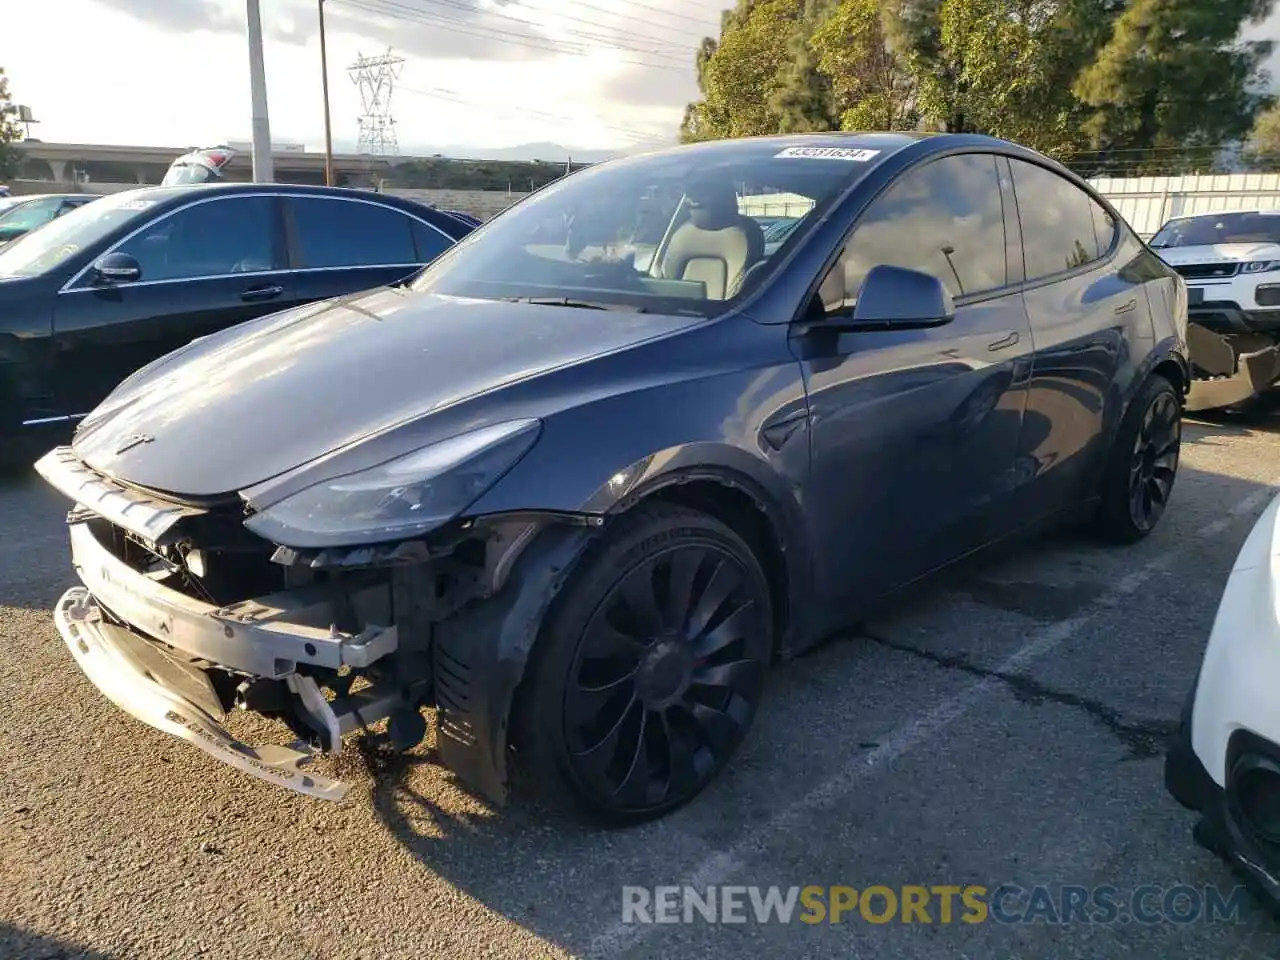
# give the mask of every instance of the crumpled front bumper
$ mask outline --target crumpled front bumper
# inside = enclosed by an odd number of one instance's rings
[[[222,724],[224,713],[205,671],[185,663],[156,645],[109,621],[87,590],[80,586],[65,593],[55,608],[55,624],[75,660],[88,679],[120,709],[153,728],[185,740],[219,760],[260,779],[311,796],[334,801],[342,799],[349,785],[299,768],[301,764],[315,756],[311,750],[275,745],[252,747],[236,739]]]
[[[318,625],[325,599],[304,589],[252,599],[227,607],[216,607],[169,588],[127,565],[99,541],[92,519],[73,519],[69,526],[73,564],[83,584],[64,593],[55,610],[55,625],[86,676],[117,706],[148,725],[194,744],[214,757],[260,779],[318,798],[339,801],[349,788],[345,784],[299,768],[319,752],[301,740],[290,746],[252,746],[241,742],[222,725],[227,716],[205,669],[215,665],[246,678],[266,678],[283,682],[331,754],[340,752],[342,735],[382,718],[391,700],[384,696],[352,701],[351,709],[336,713],[311,677],[298,671],[299,665],[325,668],[364,667],[397,649],[395,627],[372,629],[353,637]]]

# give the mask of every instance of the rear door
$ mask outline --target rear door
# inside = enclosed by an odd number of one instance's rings
[[[279,309],[291,300],[277,196],[233,193],[202,199],[157,217],[116,245],[112,251],[133,257],[141,267],[140,279],[126,283],[102,283],[89,271],[58,296],[53,317],[59,379],[66,408],[75,414],[88,412],[120,381],[142,365],[197,338]]]
[[[1035,348],[1034,366],[1019,456],[1030,474],[1028,510],[1043,515],[1065,507],[1095,492],[1089,489],[1103,453],[1109,416],[1118,411],[1136,360],[1152,349],[1154,336],[1141,271],[1126,270],[1119,248],[1121,233],[1108,212],[1083,190],[1059,173],[1031,162],[1009,158],[1024,246],[1027,283],[1023,293]]]
[[[283,198],[293,277],[293,294],[297,302],[321,300],[397,283],[413,275],[452,244],[452,238],[433,226],[387,204],[361,198],[295,194]]]

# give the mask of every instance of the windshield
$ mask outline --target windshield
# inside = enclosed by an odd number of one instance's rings
[[[0,210],[0,235],[7,234],[16,235],[30,231],[53,219],[63,201],[61,197],[51,197],[49,198],[31,199],[6,209]]]
[[[18,277],[39,275],[55,268],[86,247],[94,244],[118,228],[141,216],[156,201],[140,198],[131,191],[101,198],[77,208],[0,248],[0,276]]]
[[[1152,240],[1150,246],[1158,248],[1166,248],[1248,242],[1280,243],[1280,214],[1274,213],[1241,212],[1237,213],[1219,213],[1174,219],[1165,224]]]
[[[771,261],[869,168],[874,151],[838,150],[832,158],[780,151],[776,143],[752,145],[708,157],[678,151],[613,161],[575,172],[513,206],[441,256],[412,282],[413,289],[464,298],[553,300],[567,305],[710,315],[747,292],[763,274],[762,265]],[[773,232],[781,222],[788,228],[785,239]]]

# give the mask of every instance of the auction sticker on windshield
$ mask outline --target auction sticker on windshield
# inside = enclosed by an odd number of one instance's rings
[[[783,150],[774,158],[802,158],[847,160],[857,162],[866,162],[879,154],[880,150],[833,147],[791,147]]]

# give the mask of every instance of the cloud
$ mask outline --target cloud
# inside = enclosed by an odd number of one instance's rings
[[[599,91],[600,99],[612,103],[640,107],[682,107],[700,96],[697,86],[696,71],[692,56],[686,73],[654,66],[627,66],[604,82]]]
[[[358,0],[354,3],[326,4],[326,25],[330,33],[355,35],[394,48],[395,53],[428,57],[500,61],[548,59],[563,51],[564,45],[533,24],[521,22],[520,18],[482,5],[482,0],[452,0],[446,5],[424,5],[418,0]],[[157,29],[185,33],[201,31],[242,34],[246,29],[242,2],[233,6],[226,0],[98,0],[103,5]],[[262,4],[264,37],[268,42],[307,45],[319,33],[316,5],[287,0]],[[495,0],[494,6],[512,6],[512,0]]]

